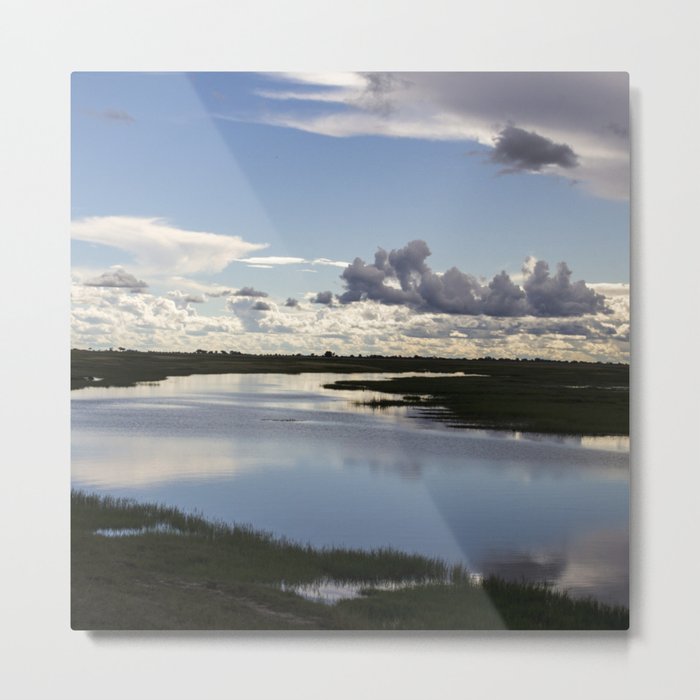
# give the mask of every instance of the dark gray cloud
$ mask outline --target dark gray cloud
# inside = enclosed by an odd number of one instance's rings
[[[131,274],[120,268],[116,268],[103,273],[100,277],[84,282],[85,286],[121,288],[138,289],[143,289],[148,287],[147,283],[138,279]]]
[[[620,72],[447,72],[443,73],[399,73],[395,75],[412,81],[423,98],[430,97],[452,112],[479,115],[495,123],[511,122],[532,125],[545,133],[552,129],[598,134],[602,123],[628,124],[628,74]]]
[[[211,298],[227,297],[234,293],[232,289],[222,289],[215,291],[207,290],[206,295]]]
[[[624,339],[616,325],[589,318],[584,321],[575,321],[561,320],[557,317],[549,318],[539,317],[535,323],[527,322],[513,321],[501,327],[501,332],[505,335],[519,335],[524,334],[538,336],[545,336],[554,335],[576,337],[592,340]],[[465,335],[470,334],[467,329]]]
[[[576,316],[604,310],[604,297],[587,286],[584,281],[571,282],[571,272],[566,263],[562,262],[557,265],[557,271],[554,276],[550,276],[548,264],[540,259],[535,265],[534,269],[523,285],[529,303],[535,315],[544,316]]]
[[[285,303],[285,307],[298,307],[299,303],[297,299],[293,298],[289,298],[288,297]]]
[[[255,311],[268,311],[272,308],[271,307],[270,305],[262,301],[257,301],[251,308]]]
[[[551,277],[547,262],[538,261],[522,287],[516,285],[504,271],[495,276],[488,284],[483,284],[476,278],[453,267],[442,274],[434,273],[425,262],[431,251],[423,240],[416,240],[399,249],[388,252],[380,248],[375,255],[374,264],[367,264],[358,257],[340,274],[347,290],[338,298],[341,303],[346,304],[367,299],[387,304],[401,304],[423,311],[454,314],[508,317],[531,315],[544,317],[575,316],[605,311],[604,297],[591,289],[583,281],[571,282],[571,272],[565,262],[559,264],[555,275]],[[330,303],[331,295],[327,292],[327,301],[313,300],[319,303]]]
[[[627,124],[623,125],[612,122],[604,126],[607,130],[619,138],[625,140],[629,139],[629,128]]]
[[[258,297],[266,297],[269,295],[267,293],[262,291],[256,290],[251,287],[244,287],[234,292],[232,296],[257,298]]]
[[[490,146],[495,136],[503,139],[496,161],[511,172],[548,172],[547,163],[562,176],[581,184],[591,192],[607,199],[627,200],[629,196],[629,76],[620,72],[452,72],[362,73],[359,81],[337,79],[335,91],[330,90],[329,76],[322,76],[315,84],[321,88],[303,93],[309,101],[318,100],[318,108],[286,108],[283,115],[265,114],[263,122],[337,137],[364,135],[473,141]],[[290,78],[308,87],[316,81],[290,73]],[[521,130],[521,134],[505,131],[508,125]],[[337,94],[337,106],[327,100]],[[579,161],[578,167],[567,165]]]
[[[125,124],[131,124],[135,122],[135,118],[130,114],[123,110],[109,108],[98,112],[92,112],[93,115],[106,120],[118,122]]]
[[[312,303],[327,305],[331,305],[333,300],[333,296],[332,292],[328,291],[323,291],[325,292],[320,292],[316,294],[316,296],[312,299]]]
[[[579,166],[578,156],[569,145],[562,143],[557,143],[535,132],[530,132],[515,126],[509,125],[501,130],[494,140],[495,146],[490,155],[490,161],[506,166],[501,172],[508,173],[525,171],[530,172],[539,172],[546,166],[552,165],[568,169]]]

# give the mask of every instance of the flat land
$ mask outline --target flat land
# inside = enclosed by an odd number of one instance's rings
[[[477,587],[463,569],[451,569],[442,562],[391,551],[317,550],[246,529],[215,524],[158,505],[139,505],[75,493],[72,497],[72,624],[74,629],[547,629],[628,629],[628,610],[591,601],[574,600],[543,585],[528,585],[489,578]],[[532,361],[383,357],[268,356],[213,353],[106,352],[73,350],[71,360],[71,388],[123,386],[160,381],[170,376],[230,373],[394,373],[417,372],[447,373],[451,376],[404,377],[367,382],[348,379],[329,385],[333,389],[371,389],[393,396],[369,403],[380,410],[387,405],[412,405],[422,414],[461,427],[598,435],[628,435],[629,369],[626,365]],[[391,591],[367,590],[367,595],[330,606],[306,600],[280,584],[309,583],[327,579],[343,582],[422,582],[417,586]],[[107,538],[94,533],[101,528],[154,528],[162,529],[131,536]]]
[[[388,406],[404,405],[416,407],[423,416],[445,422],[454,427],[523,431],[558,434],[603,435],[629,435],[629,396],[627,367],[618,366],[578,366],[541,363],[506,365],[495,363],[479,367],[484,373],[477,376],[458,375],[446,377],[405,377],[382,380],[342,380],[325,386],[332,389],[355,390],[369,390],[395,395],[396,399],[378,399],[366,403],[379,409]]]
[[[347,374],[371,372],[397,373],[414,372],[451,373],[449,377],[409,377],[372,381],[343,380],[327,386],[337,389],[369,389],[390,394],[396,397],[369,403],[379,409],[389,405],[411,405],[427,417],[443,421],[455,427],[470,427],[564,434],[602,435],[629,435],[629,366],[621,364],[481,359],[477,360],[411,357],[345,357],[139,352],[73,350],[71,356],[71,388],[129,386],[142,382],[158,382],[168,377],[194,374],[331,372]]]
[[[476,586],[462,568],[451,568],[439,561],[387,550],[366,552],[338,549],[319,550],[280,540],[244,527],[229,527],[184,514],[176,509],[72,493],[72,628],[77,630],[230,629],[534,629],[628,629],[628,609],[572,599],[543,586],[508,583],[493,577]],[[280,586],[324,579],[358,582],[395,581],[425,582],[410,588],[392,591],[368,591],[365,596],[331,606],[306,600]],[[107,538],[96,533],[98,529],[147,529],[143,534]]]

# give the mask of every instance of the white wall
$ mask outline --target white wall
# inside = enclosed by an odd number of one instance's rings
[[[3,79],[0,89],[0,172],[2,291],[0,329],[3,444],[0,606],[0,693],[9,698],[275,698],[388,698],[477,697],[643,699],[694,697],[700,688],[695,669],[699,613],[697,581],[699,459],[692,458],[699,421],[696,352],[698,337],[696,203],[698,199],[699,51],[697,37],[700,14],[692,2],[511,0],[475,3],[440,0],[422,3],[396,0],[246,2],[162,0],[114,2],[11,0],[2,4],[0,39]],[[322,69],[625,70],[631,74],[634,164],[633,251],[633,505],[632,630],[627,634],[156,634],[92,635],[69,630],[69,393],[68,389],[69,237],[69,75],[72,70]]]

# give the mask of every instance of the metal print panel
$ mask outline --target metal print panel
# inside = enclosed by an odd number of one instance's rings
[[[453,73],[75,73],[72,80],[72,624],[74,629],[628,629],[629,572],[629,190],[628,75],[621,73]]]

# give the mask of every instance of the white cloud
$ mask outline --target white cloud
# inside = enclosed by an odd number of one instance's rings
[[[312,92],[268,90],[255,90],[254,93],[258,96],[270,99],[284,101],[291,100],[338,103],[343,103],[349,100],[355,94],[353,90],[337,89],[332,90],[318,91]]]
[[[230,343],[233,338],[243,330],[240,320],[234,316],[218,317],[199,316],[189,304],[183,304],[182,300],[145,294],[133,295],[122,289],[74,285],[72,292],[72,343],[74,347],[115,347],[122,346],[137,349],[154,349],[193,350],[200,346],[203,338],[213,337]]]
[[[167,283],[174,286],[183,287],[186,289],[203,294],[208,297],[223,297],[233,293],[233,289],[219,285],[206,284],[192,279],[180,276],[171,276],[166,279]]]
[[[325,258],[318,258],[305,262],[310,262],[311,264],[318,265],[338,267],[343,269],[347,267],[349,263],[345,261],[338,261],[332,260]]]
[[[269,125],[292,128],[311,133],[334,137],[346,137],[366,135],[375,135],[398,138],[414,138],[431,140],[454,141],[466,140],[471,141],[487,141],[492,133],[488,126],[470,123],[449,114],[439,113],[408,117],[398,120],[381,115],[354,113],[327,114],[311,117],[288,114],[268,114],[259,120]]]
[[[297,257],[267,256],[255,256],[241,259],[237,261],[245,263],[250,267],[255,268],[269,269],[278,266],[306,264],[343,268],[347,267],[349,263],[345,261],[339,261],[323,258],[308,259]]]
[[[71,228],[74,239],[113,247],[131,254],[141,273],[149,273],[153,275],[211,273],[219,272],[231,263],[267,246],[267,244],[250,243],[239,237],[206,232],[184,230],[168,224],[164,219],[121,216],[86,217],[73,222]]]
[[[614,284],[606,301],[613,313],[570,318],[522,317],[518,318],[466,317],[436,313],[416,313],[402,306],[386,306],[370,300],[343,306],[310,305],[285,306],[284,301],[265,300],[266,310],[254,310],[256,300],[243,297],[231,297],[226,315],[203,316],[179,294],[172,298],[143,294],[135,295],[124,289],[74,285],[72,339],[74,347],[129,347],[137,349],[237,349],[244,352],[317,353],[330,349],[341,354],[412,354],[464,357],[541,357],[564,360],[629,361],[629,300],[621,288]]]
[[[283,73],[269,73],[272,77],[299,83],[303,83],[311,85],[331,87],[364,87],[366,81],[360,73],[346,72],[285,72]]]
[[[594,195],[612,199],[627,199],[629,195],[629,153],[627,76],[622,73],[426,73],[372,73],[274,74],[295,87],[258,91],[259,95],[275,101],[288,103],[288,109],[282,113],[277,106],[258,117],[260,122],[336,137],[379,135],[387,137],[477,141],[491,148],[504,127],[515,126],[555,143],[570,146],[580,165],[569,168],[548,167],[544,172],[557,174],[583,184]],[[303,112],[294,107],[300,101],[319,105],[313,112],[305,104]]]
[[[305,258],[293,257],[271,256],[260,256],[256,257],[241,258],[239,262],[244,262],[253,265],[266,265],[270,266],[279,265],[287,265],[303,263],[305,262]]]
[[[630,288],[628,283],[589,283],[589,286],[599,293],[611,298],[624,297],[629,298]]]

